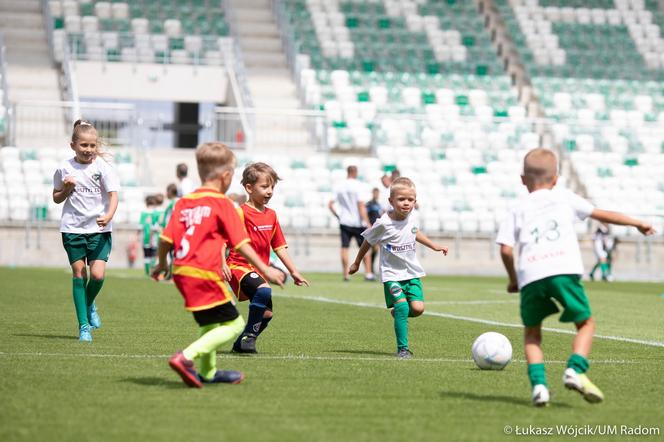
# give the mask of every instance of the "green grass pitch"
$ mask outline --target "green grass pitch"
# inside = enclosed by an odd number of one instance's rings
[[[138,272],[111,270],[98,302],[104,327],[94,332],[92,344],[79,343],[70,291],[71,277],[66,269],[0,269],[0,400],[0,441],[155,441],[196,440],[253,441],[341,441],[536,440],[533,436],[516,435],[515,431],[553,431],[541,440],[571,440],[560,432],[564,428],[574,431],[616,431],[615,436],[579,436],[576,440],[632,440],[637,438],[620,432],[640,427],[658,427],[660,433],[637,440],[661,440],[664,436],[664,341],[662,285],[642,283],[585,283],[598,327],[591,357],[590,377],[604,392],[607,400],[598,406],[585,403],[579,395],[563,389],[561,377],[571,344],[571,328],[552,317],[545,322],[544,346],[549,383],[553,394],[551,406],[541,410],[531,406],[519,325],[518,296],[504,293],[505,279],[474,277],[428,277],[423,280],[428,314],[410,321],[410,339],[414,360],[396,361],[392,320],[383,306],[382,286],[356,278],[347,284],[336,274],[308,274],[312,287],[275,289],[275,319],[258,342],[258,356],[235,356],[223,348],[219,355],[219,367],[243,370],[248,376],[243,384],[187,389],[167,364],[167,357],[191,343],[198,331],[174,286],[143,279]],[[491,372],[478,370],[470,358],[470,345],[479,334],[491,330],[506,334],[515,349],[512,363],[503,371]],[[246,316],[247,303],[242,303],[239,310]]]

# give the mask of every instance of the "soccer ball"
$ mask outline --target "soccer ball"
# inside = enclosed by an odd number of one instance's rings
[[[507,337],[499,333],[493,332],[486,332],[479,336],[472,345],[472,357],[479,368],[485,370],[501,370],[511,361],[512,355],[512,347],[510,342]]]

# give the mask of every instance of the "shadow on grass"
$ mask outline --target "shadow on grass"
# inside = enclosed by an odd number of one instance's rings
[[[77,337],[73,335],[65,335],[37,334],[23,333],[21,334],[15,334],[12,336],[23,337],[33,337],[49,339],[74,340],[78,340],[78,337]]]
[[[183,382],[171,379],[162,378],[158,377],[133,377],[131,378],[126,378],[121,380],[121,382],[130,383],[141,386],[152,387],[165,387],[171,389],[186,389],[188,388]]]
[[[368,355],[391,356],[395,356],[396,353],[392,352],[383,352],[367,350],[343,350],[335,349],[337,350],[332,350],[329,352],[334,353],[345,353],[349,354]]]
[[[530,400],[508,396],[491,394],[483,395],[465,392],[441,391],[439,395],[443,398],[455,398],[472,400],[486,402],[499,402],[532,408],[534,408]],[[569,404],[556,402],[551,404],[555,407],[564,408],[573,408]]]

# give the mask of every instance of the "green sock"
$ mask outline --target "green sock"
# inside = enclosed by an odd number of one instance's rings
[[[240,315],[236,319],[222,323],[212,324],[201,327],[199,339],[194,342],[181,352],[189,360],[199,359],[204,365],[207,364],[205,370],[201,370],[201,374],[205,377],[210,375],[210,370],[216,368],[216,350],[222,345],[235,339],[242,331],[244,327],[244,319]],[[206,356],[208,357],[201,360],[201,357]]]
[[[94,301],[96,297],[100,291],[104,283],[104,279],[93,279],[91,278],[88,282],[86,288],[86,298],[87,306],[90,307]]]
[[[593,277],[595,273],[600,266],[600,263],[596,263],[592,269],[590,273],[590,276]]]
[[[77,319],[80,327],[84,325],[88,325],[86,295],[85,283],[84,279],[80,278],[72,278],[73,286],[72,290]]]
[[[589,361],[584,356],[575,353],[571,355],[567,362],[567,368],[573,368],[577,373],[581,374],[586,372],[589,368]]]
[[[151,268],[150,263],[146,262],[145,264],[144,262],[144,267],[145,275],[148,276],[149,276],[151,272],[150,273]]]
[[[394,326],[397,343],[397,350],[400,350],[404,348],[408,348],[408,322],[409,306],[407,302],[399,302],[394,304]]]
[[[212,352],[205,353],[199,356],[197,360],[198,364],[198,371],[200,375],[206,379],[211,379],[216,372],[216,351],[210,351]],[[216,323],[200,327],[199,332],[199,337],[201,337],[207,333],[215,328],[222,326],[220,323]]]
[[[600,266],[602,274],[602,277],[605,278],[608,274],[608,269],[609,267],[607,263],[601,263]]]
[[[544,363],[539,363],[535,364],[528,364],[527,371],[528,369],[528,376],[532,387],[540,384],[544,385],[548,387],[546,379],[546,375]]]

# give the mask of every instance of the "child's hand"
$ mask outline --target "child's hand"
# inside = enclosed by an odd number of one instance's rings
[[[63,181],[63,189],[67,194],[71,193],[74,189],[76,184],[75,178],[72,175],[65,177]]]
[[[162,274],[164,277],[168,276],[169,272],[169,268],[167,264],[165,263],[158,262],[156,266],[152,269],[151,276],[155,281],[160,281],[162,278]]]
[[[280,271],[274,268],[270,267],[268,267],[264,275],[268,280],[268,281],[277,285],[281,288],[283,289],[284,286],[283,281],[283,273]]]
[[[107,214],[104,214],[99,217],[96,220],[97,225],[102,229],[109,224],[112,218],[112,217]]]
[[[439,245],[439,244],[434,243],[432,246],[432,250],[439,252],[443,252],[443,253],[446,257],[448,252],[448,247]]]
[[[224,277],[225,280],[230,282],[232,278],[232,273],[228,265],[227,265],[225,261],[222,265],[222,273]]]
[[[291,273],[291,277],[292,277],[296,286],[309,286],[309,283],[298,271]]]
[[[354,262],[349,268],[349,274],[355,274],[359,269],[359,264]]]
[[[507,286],[507,292],[510,293],[516,293],[519,291],[517,282],[512,282],[510,281]]]
[[[647,236],[649,236],[655,234],[656,232],[650,223],[646,223],[645,222],[640,225],[636,227],[640,232],[641,233]]]

